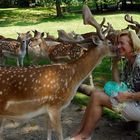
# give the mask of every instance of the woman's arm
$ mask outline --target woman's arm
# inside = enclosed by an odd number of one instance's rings
[[[140,101],[140,92],[132,93],[128,92],[122,93],[121,92],[115,97],[119,102],[132,101]]]
[[[131,99],[136,101],[140,101],[140,92],[135,92],[137,93],[132,94],[130,98]]]
[[[120,75],[118,67],[118,62],[120,61],[116,58],[113,59],[112,72],[112,78],[115,82],[120,83]]]

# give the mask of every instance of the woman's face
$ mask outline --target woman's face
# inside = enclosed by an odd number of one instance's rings
[[[117,46],[119,50],[120,55],[126,57],[130,55],[133,51],[133,49],[130,42],[131,42],[129,37],[127,35],[123,35],[119,37],[118,40],[118,45]]]

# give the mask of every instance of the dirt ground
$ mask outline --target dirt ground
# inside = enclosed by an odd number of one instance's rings
[[[47,134],[45,128],[45,120],[43,115],[33,119],[29,122],[28,123],[24,123],[24,125],[19,125],[19,122],[14,123],[10,121],[6,121],[4,127],[4,140],[46,140],[47,136]],[[110,120],[104,116],[103,116],[101,120],[95,130],[92,134],[92,140],[140,140],[139,137],[139,133],[133,130],[130,129],[132,129],[131,126],[128,130],[128,127],[124,121],[122,120],[116,120],[114,121]],[[79,108],[78,106],[71,103],[71,105],[70,105],[63,111],[62,116],[63,133],[64,137],[65,138],[69,136],[75,131],[79,124],[83,115],[84,111],[79,110]]]

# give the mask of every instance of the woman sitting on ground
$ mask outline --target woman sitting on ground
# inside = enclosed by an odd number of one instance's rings
[[[125,94],[121,92],[120,91],[114,100],[103,91],[95,91],[91,94],[91,98],[89,103],[87,107],[81,123],[80,127],[73,136],[70,140],[87,140],[91,139],[91,134],[95,128],[98,122],[101,118],[103,110],[103,106],[113,110],[114,108],[114,101],[116,101],[120,103],[124,103],[125,101],[125,105],[121,110],[121,115],[128,121],[140,121],[140,41],[136,34],[132,31],[121,31],[117,38],[118,43],[117,46],[120,56],[125,58],[126,62],[126,64],[123,73],[123,78],[124,82],[128,85],[129,91],[126,91]],[[120,81],[118,67],[118,59],[114,59],[112,72],[113,80],[119,83]]]

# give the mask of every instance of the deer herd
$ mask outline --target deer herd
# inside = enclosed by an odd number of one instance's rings
[[[96,21],[87,5],[83,5],[83,20],[84,24],[88,24],[94,26],[97,32],[93,32],[82,34],[77,34],[73,32],[68,33],[63,30],[58,30],[58,38],[53,37],[47,33],[36,31],[38,30],[33,31],[34,35],[33,37],[30,32],[22,33],[18,33],[17,39],[6,38],[0,35],[0,61],[1,65],[0,70],[0,114],[1,120],[0,139],[3,139],[2,133],[3,129],[3,123],[2,123],[4,119],[16,120],[17,119],[21,120],[25,119],[29,119],[42,114],[48,114],[47,120],[49,120],[47,132],[48,135],[47,140],[52,140],[52,131],[55,131],[56,136],[59,140],[63,140],[63,136],[61,122],[61,115],[62,109],[69,105],[77,90],[80,85],[90,74],[93,70],[101,61],[106,55],[111,57],[116,56],[117,49],[114,44],[116,35],[118,31],[114,29],[109,23],[105,26],[105,17],[100,24]],[[42,57],[50,61],[50,65],[38,65],[24,66],[24,58],[30,56],[34,57],[32,63],[37,63]],[[125,15],[124,19],[131,24],[125,30],[131,29],[136,31],[139,37],[140,35],[140,24],[132,19],[129,15]],[[6,60],[12,58],[16,59],[18,67],[6,67]]]

